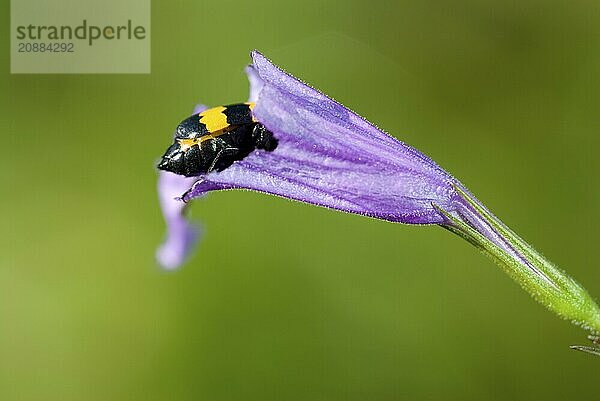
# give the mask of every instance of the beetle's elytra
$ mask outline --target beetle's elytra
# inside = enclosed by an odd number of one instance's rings
[[[228,167],[236,161],[242,159],[255,149],[261,149],[272,152],[277,146],[277,141],[271,132],[253,118],[252,113],[253,103],[245,103],[212,108],[191,116],[180,123],[177,128],[174,143],[167,149],[158,166],[159,169],[190,177],[208,173],[215,170],[220,171]]]

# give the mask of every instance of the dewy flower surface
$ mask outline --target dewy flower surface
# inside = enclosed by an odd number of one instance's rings
[[[259,191],[329,208],[395,222],[411,224],[438,224],[462,236],[489,256],[537,299],[558,314],[594,331],[600,330],[600,311],[588,294],[572,279],[549,263],[497,219],[454,178],[422,153],[388,135],[345,107],[286,73],[257,52],[252,52],[252,65],[246,69],[251,85],[250,100],[256,103],[253,112],[255,118],[273,133],[279,144],[273,152],[257,150],[220,172],[213,172],[191,179],[161,171],[159,183],[161,203],[168,227],[168,238],[159,251],[159,262],[169,268],[174,268],[184,261],[195,235],[182,216],[183,203],[214,190],[243,189]]]

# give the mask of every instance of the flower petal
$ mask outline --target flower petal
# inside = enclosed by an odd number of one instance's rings
[[[195,226],[188,222],[184,215],[186,204],[177,198],[189,188],[195,180],[194,178],[188,178],[164,171],[160,171],[159,175],[158,188],[160,205],[167,225],[167,238],[157,250],[156,257],[159,264],[167,270],[173,270],[182,264],[190,253],[198,239],[199,229]]]
[[[249,82],[250,86],[249,96],[248,101],[251,102],[256,103],[258,99],[259,94],[262,89],[263,85],[263,81],[258,74],[256,70],[252,65],[248,65],[245,69]]]

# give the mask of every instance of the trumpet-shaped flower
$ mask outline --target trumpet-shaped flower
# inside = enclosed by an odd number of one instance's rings
[[[183,217],[184,203],[215,190],[244,189],[257,191],[346,212],[359,214],[379,219],[409,224],[437,224],[465,238],[489,256],[540,302],[560,315],[595,332],[600,331],[600,310],[583,288],[572,279],[545,259],[487,210],[463,185],[424,154],[387,134],[340,104],[283,71],[257,52],[252,52],[252,64],[246,69],[251,87],[249,101],[254,102],[253,117],[270,130],[278,142],[277,148],[271,152],[256,150],[222,171],[215,171],[196,177],[188,178],[164,171],[160,173],[159,188],[161,203],[168,227],[167,239],[158,252],[159,263],[168,268],[174,268],[183,262],[197,235]]]

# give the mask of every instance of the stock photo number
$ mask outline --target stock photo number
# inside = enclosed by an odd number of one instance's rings
[[[61,53],[70,53],[74,52],[74,43],[71,42],[67,43],[53,43],[23,42],[17,44],[19,53],[36,53],[40,52]]]

